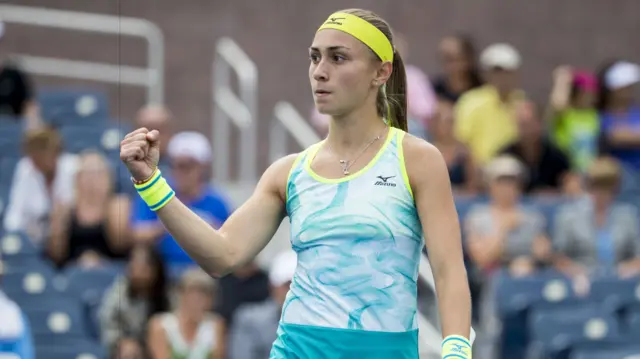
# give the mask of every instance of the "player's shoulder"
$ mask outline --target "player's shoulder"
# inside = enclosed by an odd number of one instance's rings
[[[429,173],[433,174],[434,172],[447,170],[446,164],[442,155],[436,146],[425,140],[410,134],[405,134],[402,144],[403,148],[405,165],[410,178],[428,176]]]

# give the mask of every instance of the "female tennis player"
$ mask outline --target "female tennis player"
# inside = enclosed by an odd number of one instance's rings
[[[442,358],[470,359],[470,296],[463,260],[459,226],[446,165],[440,153],[431,145],[406,133],[405,75],[402,60],[394,48],[391,30],[386,22],[371,12],[362,10],[344,10],[333,14],[319,27],[309,51],[310,61],[309,75],[315,103],[320,112],[331,116],[330,131],[325,140],[299,153],[279,159],[266,170],[251,197],[216,231],[181,203],[158,170],[158,131],[141,128],[127,135],[121,145],[121,158],[128,167],[138,192],[188,254],[211,275],[219,277],[250,260],[269,242],[286,215],[290,220],[292,245],[298,256],[298,266],[283,308],[276,340],[271,351],[270,359],[322,359],[327,358],[418,359],[417,286],[418,269],[424,235],[435,278],[443,335]]]

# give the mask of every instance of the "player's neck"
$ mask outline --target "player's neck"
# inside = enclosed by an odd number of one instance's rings
[[[384,135],[384,130],[386,125],[383,121],[377,114],[376,110],[366,109],[363,108],[346,116],[338,118],[333,118],[331,121],[327,138],[327,142],[334,151],[340,154],[346,154],[358,151],[364,146],[370,142],[378,135]]]

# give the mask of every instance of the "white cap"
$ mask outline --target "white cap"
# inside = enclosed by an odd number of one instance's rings
[[[605,83],[608,89],[615,90],[629,86],[640,82],[640,66],[629,62],[621,62],[616,63],[608,69],[605,75]]]
[[[276,287],[281,286],[289,282],[293,279],[297,265],[297,254],[292,250],[288,250],[277,255],[273,262],[269,271],[269,280],[272,286]]]
[[[492,181],[501,177],[515,177],[523,180],[525,173],[525,169],[522,163],[516,158],[512,156],[508,155],[501,155],[490,161],[487,165],[485,169],[485,175],[487,181]]]
[[[212,156],[212,149],[209,140],[201,133],[190,131],[179,133],[173,136],[170,141],[167,149],[169,156],[173,158],[178,157],[189,157],[203,164],[211,162]]]
[[[504,43],[497,43],[491,45],[484,49],[480,56],[480,62],[483,68],[486,69],[501,68],[507,70],[516,70],[520,67],[521,61],[521,57],[517,50],[511,45]]]

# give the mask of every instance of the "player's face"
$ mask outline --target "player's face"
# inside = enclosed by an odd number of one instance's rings
[[[372,85],[377,76],[381,64],[367,46],[352,36],[341,31],[330,29],[325,29],[317,32],[309,52],[310,59],[309,76],[315,104],[320,113],[335,116],[347,114],[363,104],[371,95],[375,101],[377,89]]]

